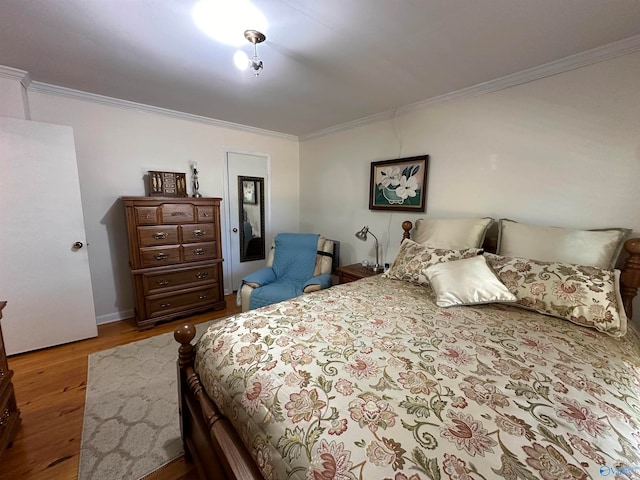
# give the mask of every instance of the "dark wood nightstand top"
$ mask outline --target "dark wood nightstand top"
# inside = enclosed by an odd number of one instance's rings
[[[383,271],[374,272],[372,267],[364,267],[359,263],[338,267],[337,270],[336,269],[340,284],[351,282],[359,279],[368,277],[380,274]]]

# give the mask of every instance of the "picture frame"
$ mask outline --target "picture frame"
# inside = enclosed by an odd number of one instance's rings
[[[149,191],[149,196],[182,197],[187,197],[186,184],[186,174],[182,173],[157,171],[148,171]]]
[[[421,155],[412,157],[372,162],[371,164],[369,206],[369,210],[378,210],[416,212],[426,212],[426,202],[429,155]]]
[[[242,180],[242,195],[243,203],[248,204],[257,204],[256,193],[256,184],[255,180]]]

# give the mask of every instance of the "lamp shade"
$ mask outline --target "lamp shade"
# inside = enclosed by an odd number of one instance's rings
[[[355,236],[360,240],[365,241],[367,240],[367,236],[369,232],[369,230],[368,226],[364,226],[360,231],[356,232]]]

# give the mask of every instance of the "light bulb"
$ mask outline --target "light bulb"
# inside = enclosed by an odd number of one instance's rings
[[[192,8],[192,17],[197,26],[209,36],[222,43],[234,46],[239,46],[246,42],[243,33],[249,25],[263,32],[267,29],[267,21],[261,11],[248,0],[201,0]]]
[[[248,56],[244,51],[240,50],[239,50],[235,53],[234,58],[234,63],[238,69],[242,70],[246,70],[249,66],[251,62],[250,61]]]

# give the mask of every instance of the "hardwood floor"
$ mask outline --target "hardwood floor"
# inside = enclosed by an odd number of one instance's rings
[[[176,326],[186,321],[194,324],[238,313],[241,307],[235,306],[235,294],[225,297],[227,309],[218,311],[213,311],[159,325],[147,330],[139,331],[132,319],[99,326],[98,337],[29,353],[16,355],[9,358],[9,368],[14,371],[13,381],[22,421],[12,447],[8,449],[0,460],[0,480],[30,479],[39,480],[73,480],[77,479],[87,376],[88,354],[175,330]],[[181,457],[159,471],[145,478],[149,480],[197,479],[194,468]],[[176,357],[178,347],[176,342]]]

